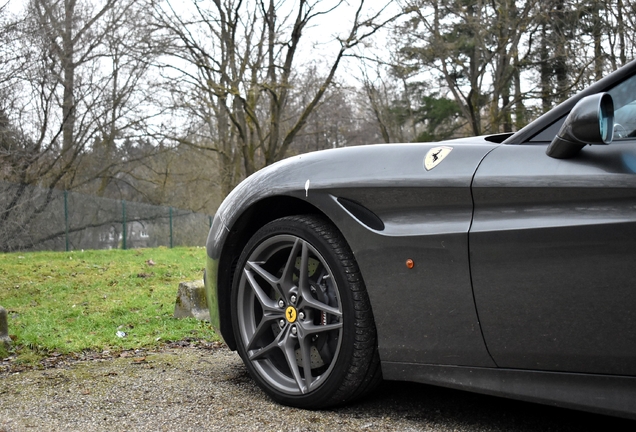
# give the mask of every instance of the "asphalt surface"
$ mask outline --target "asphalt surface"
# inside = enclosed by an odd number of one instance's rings
[[[132,352],[110,357],[106,355],[88,356],[81,361],[52,361],[49,368],[41,370],[21,370],[7,366],[0,374],[0,432],[29,431],[348,431],[589,431],[636,431],[636,422],[598,415],[411,383],[384,382],[370,397],[349,406],[323,411],[298,410],[274,404],[251,380],[237,355],[222,347],[204,346],[170,347],[160,352]]]

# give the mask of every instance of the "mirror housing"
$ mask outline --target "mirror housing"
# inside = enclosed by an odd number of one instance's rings
[[[573,157],[587,144],[610,144],[613,138],[614,114],[614,106],[612,98],[608,93],[598,93],[581,99],[570,112],[559,131],[546,150],[546,154],[551,157],[562,159]]]

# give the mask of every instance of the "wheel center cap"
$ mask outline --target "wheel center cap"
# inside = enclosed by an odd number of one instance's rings
[[[288,306],[285,311],[285,316],[288,322],[291,323],[295,322],[297,318],[297,313],[296,309],[292,306]]]

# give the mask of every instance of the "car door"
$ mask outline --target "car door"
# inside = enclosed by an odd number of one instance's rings
[[[636,375],[636,139],[630,137],[636,130],[630,101],[619,88],[612,91],[615,98],[618,140],[608,146],[587,146],[575,157],[568,159],[553,159],[544,154],[548,143],[540,141],[499,146],[486,157],[476,173],[473,184],[474,218],[469,237],[472,280],[477,311],[488,350],[499,367],[623,375]]]

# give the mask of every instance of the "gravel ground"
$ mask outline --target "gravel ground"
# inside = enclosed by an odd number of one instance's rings
[[[0,372],[0,432],[29,431],[226,431],[549,431],[636,430],[636,423],[624,420],[411,383],[383,383],[379,389],[366,399],[345,407],[322,411],[299,410],[278,405],[267,398],[248,376],[237,354],[218,346],[192,346],[170,347],[158,352],[123,353],[114,359],[104,355],[80,361],[51,361],[56,366],[47,369],[18,371],[13,367]]]

